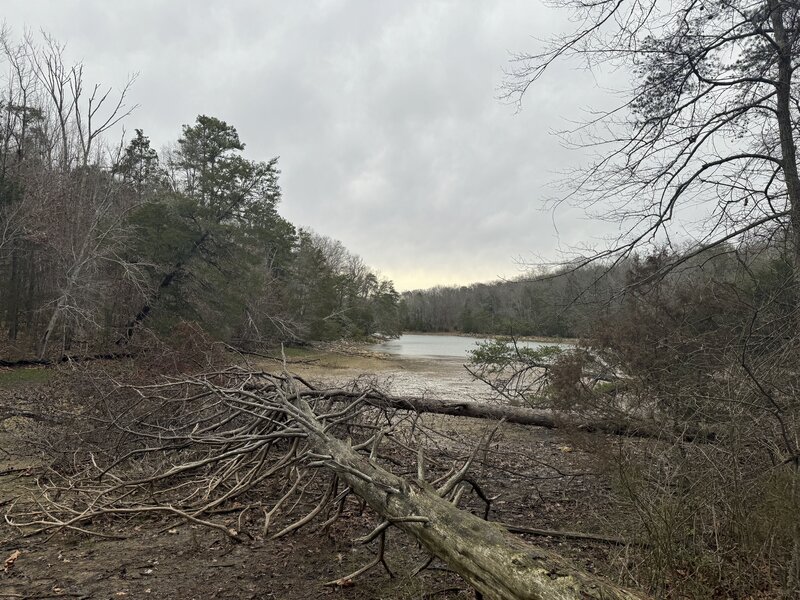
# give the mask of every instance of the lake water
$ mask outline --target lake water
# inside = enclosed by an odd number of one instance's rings
[[[468,352],[475,349],[477,344],[487,340],[485,338],[449,335],[438,335],[404,334],[400,338],[373,345],[370,349],[378,352],[407,357],[454,358],[466,360],[468,356]],[[531,347],[538,347],[546,345],[538,342],[527,341],[518,342],[520,346]]]

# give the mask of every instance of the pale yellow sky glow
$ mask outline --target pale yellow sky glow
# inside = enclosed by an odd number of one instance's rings
[[[406,270],[382,271],[383,275],[394,282],[396,290],[400,292],[431,288],[437,286],[456,286],[469,285],[475,283],[486,283],[506,277],[513,277],[519,274],[516,270],[510,274],[513,269],[509,268],[507,272],[500,273],[490,267],[480,269],[474,268],[463,270],[451,270],[433,267],[434,268],[418,268]]]

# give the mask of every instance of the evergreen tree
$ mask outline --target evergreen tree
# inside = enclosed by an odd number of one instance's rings
[[[125,339],[129,339],[137,326],[148,317],[157,302],[168,309],[162,318],[170,319],[176,317],[199,320],[218,333],[229,335],[245,312],[250,298],[258,293],[270,274],[284,266],[294,239],[294,228],[279,216],[276,209],[280,196],[276,158],[266,163],[246,159],[240,154],[244,149],[235,128],[216,118],[200,115],[193,126],[186,125],[170,165],[174,173],[172,188],[164,197],[140,210],[134,217],[141,230],[140,247],[143,254],[149,253],[155,268],[156,284],[150,298],[126,327]]]

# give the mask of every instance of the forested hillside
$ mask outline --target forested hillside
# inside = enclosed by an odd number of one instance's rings
[[[790,267],[785,254],[786,240],[774,238],[769,244],[756,237],[737,246],[723,244],[711,249],[688,245],[681,249],[657,248],[646,254],[637,254],[610,264],[601,261],[576,268],[567,265],[551,272],[532,273],[516,280],[474,284],[460,287],[438,287],[402,293],[400,307],[403,329],[422,332],[456,332],[510,336],[527,336],[596,338],[601,324],[614,328],[631,317],[631,307],[650,299],[649,295],[658,288],[660,296],[652,302],[678,303],[685,308],[667,314],[678,327],[689,310],[716,302],[723,289],[738,290],[741,303],[745,287],[752,306],[767,298],[781,298],[781,288],[789,278]],[[708,331],[717,329],[721,320],[707,313],[702,325]],[[738,326],[740,333],[749,321],[745,314]],[[700,291],[714,288],[715,292],[702,295]],[[734,313],[726,313],[730,319]]]
[[[7,355],[47,357],[65,351],[78,353],[122,348],[138,337],[142,327],[163,335],[181,321],[195,322],[214,338],[242,345],[285,340],[362,337],[378,331],[390,334],[398,332],[397,294],[392,285],[336,241],[288,223],[277,211],[281,196],[277,157],[265,162],[248,157],[236,128],[218,118],[202,115],[181,129],[176,143],[160,157],[142,129],[118,144],[109,136],[123,123],[136,123],[128,99],[131,82],[119,92],[84,82],[82,65],[65,63],[62,46],[47,37],[41,42],[4,43],[1,58],[9,66],[0,103],[0,340]]]
[[[575,337],[585,333],[593,320],[613,309],[620,282],[624,277],[625,267],[617,267],[609,272],[602,264],[577,270],[566,267],[549,274],[533,274],[516,280],[474,284],[460,287],[438,287],[402,293],[401,309],[403,329],[422,332],[453,332],[532,336]]]

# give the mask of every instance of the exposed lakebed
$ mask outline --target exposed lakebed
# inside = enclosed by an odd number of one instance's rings
[[[489,388],[483,383],[474,379],[465,367],[469,361],[469,352],[488,338],[451,335],[405,334],[399,338],[366,347],[369,356],[322,354],[314,364],[294,364],[291,369],[318,382],[344,384],[354,378],[369,374],[378,386],[394,394],[401,395],[433,396],[441,399],[487,401],[491,396]],[[520,346],[535,347],[552,344],[533,341],[519,341]]]

